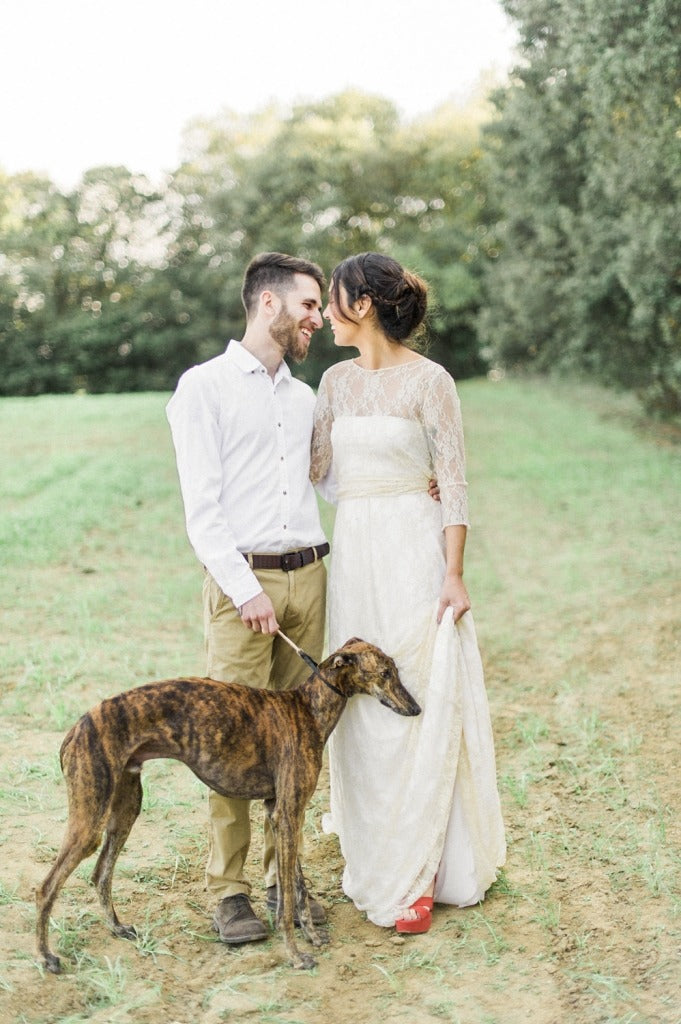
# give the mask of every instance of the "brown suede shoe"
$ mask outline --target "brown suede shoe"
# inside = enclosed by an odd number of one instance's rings
[[[322,905],[311,897],[309,897],[309,904],[313,925],[321,925],[326,923],[326,912]],[[278,897],[277,886],[276,884],[266,888],[266,907],[269,912],[276,914]],[[294,908],[294,924],[299,927],[300,923],[297,913]]]
[[[238,944],[261,940],[268,937],[268,931],[264,923],[257,918],[251,906],[249,898],[246,894],[240,893],[222,899],[216,909],[213,919],[213,928],[219,935],[220,941],[231,944]]]

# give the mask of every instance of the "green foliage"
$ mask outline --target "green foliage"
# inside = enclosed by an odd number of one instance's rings
[[[459,378],[480,375],[493,363],[512,368],[567,371],[638,393],[648,411],[670,416],[681,412],[681,79],[681,7],[672,0],[503,0],[519,29],[519,61],[510,85],[493,93],[494,111],[482,94],[463,109],[450,103],[413,122],[402,120],[392,102],[352,90],[286,110],[274,105],[244,117],[230,112],[193,122],[185,133],[183,162],[161,187],[120,167],[95,167],[69,195],[35,174],[0,178],[0,395],[172,389],[183,369],[216,354],[244,330],[239,288],[246,263],[259,251],[273,248],[313,258],[328,272],[346,255],[369,249],[390,252],[430,283],[429,354]],[[328,328],[317,333],[308,360],[294,371],[313,385],[338,354]]]
[[[5,369],[0,393],[23,395],[81,390],[94,392],[132,390],[167,386],[168,373],[182,370],[188,342],[172,327],[184,324],[184,312],[160,271],[171,221],[167,198],[153,191],[146,180],[121,168],[105,167],[88,171],[74,194],[62,195],[51,183],[28,174],[6,179],[5,199],[0,211],[0,356]]]
[[[368,249],[387,250],[426,276],[432,287],[431,353],[459,377],[480,373],[486,366],[479,354],[474,323],[480,302],[480,283],[488,238],[485,191],[477,145],[481,109],[444,106],[429,117],[406,125],[388,100],[351,91],[284,112],[274,106],[243,118],[227,112],[212,120],[197,120],[186,132],[184,161],[161,190],[123,168],[103,167],[89,171],[73,194],[63,195],[49,182],[29,175],[5,179],[5,196],[0,207],[0,354],[4,368],[0,394],[21,395],[80,390],[91,392],[149,390],[173,387],[182,370],[221,351],[229,337],[242,335],[244,317],[239,295],[244,267],[256,252],[273,248],[313,258],[328,272],[348,254]],[[329,330],[317,334],[308,361],[295,371],[313,384],[337,355]]]
[[[679,226],[681,219],[681,95],[678,69],[681,64],[681,7],[667,0],[638,5],[622,0],[506,0],[505,6],[520,28],[522,60],[512,86],[496,95],[499,119],[486,130],[491,195],[500,207],[498,230],[502,245],[502,257],[489,267],[485,302],[479,321],[481,338],[506,365],[578,369],[605,382],[637,390],[650,410],[668,414],[681,412],[681,310]]]

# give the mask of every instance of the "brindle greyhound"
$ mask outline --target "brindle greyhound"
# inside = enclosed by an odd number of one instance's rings
[[[317,785],[324,745],[339,719],[349,697],[362,693],[372,695],[393,711],[408,716],[418,715],[421,709],[401,683],[393,660],[373,645],[354,637],[328,658],[296,689],[278,692],[200,678],[180,678],[141,686],[101,702],[83,716],[66,735],[59,754],[67,788],[69,814],[65,835],[56,862],[36,894],[38,950],[49,972],[60,973],[60,959],[49,950],[47,933],[50,913],[61,887],[80,862],[97,850],[104,832],[106,836],[92,876],[108,923],[116,936],[135,939],[135,929],[120,922],[112,904],[112,877],[115,864],[140,810],[142,801],[141,768],[151,758],[171,758],[184,762],[205,785],[228,797],[263,800],[275,834],[278,892],[277,924],[282,927],[287,953],[294,968],[313,968],[313,956],[299,951],[294,941],[294,905],[306,938],[316,947],[329,940],[312,924],[306,888],[297,855],[297,844],[305,809]]]

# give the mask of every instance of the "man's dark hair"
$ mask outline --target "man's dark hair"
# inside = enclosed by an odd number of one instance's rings
[[[319,285],[321,291],[326,284],[323,272],[317,264],[304,259],[276,252],[264,252],[254,257],[245,271],[241,295],[247,318],[249,318],[255,310],[259,296],[265,290],[271,290],[279,294],[293,288],[295,274],[301,274],[312,277]]]

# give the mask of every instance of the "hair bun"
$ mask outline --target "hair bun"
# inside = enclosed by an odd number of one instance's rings
[[[404,341],[410,337],[423,322],[427,309],[428,286],[419,276],[404,268],[395,259],[371,252],[363,264],[367,281],[371,286],[371,296],[376,308],[380,323],[387,334],[395,340]]]
[[[414,333],[424,320],[427,309],[427,298],[428,288],[424,281],[414,273],[404,269],[394,304],[394,324],[388,332],[398,340],[404,340]]]
[[[365,294],[371,298],[382,330],[393,340],[403,342],[410,338],[423,322],[426,314],[428,286],[418,275],[406,270],[394,258],[375,252],[366,252],[346,259],[334,270],[332,277],[332,290],[337,292],[340,285],[345,289],[350,305]]]

